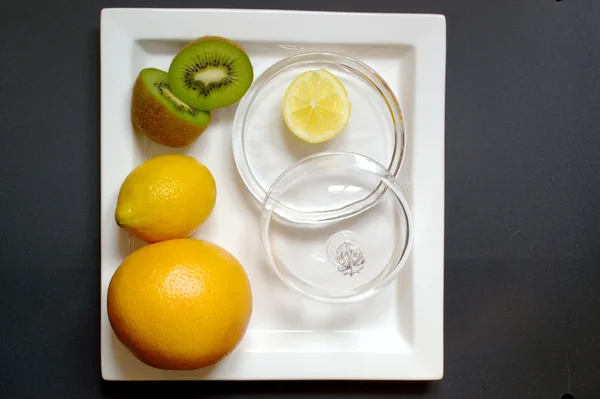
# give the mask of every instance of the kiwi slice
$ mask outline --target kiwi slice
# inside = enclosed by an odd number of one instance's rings
[[[248,56],[240,46],[226,39],[217,37],[206,37],[187,44],[175,57],[169,67],[169,80],[172,91],[183,101],[200,110],[210,110],[225,107],[235,103],[240,100],[249,88],[253,80],[253,68]]]
[[[132,111],[132,119],[134,126],[152,140],[162,145],[173,147],[183,147],[189,145],[199,137],[207,127],[211,119],[210,113],[206,111],[199,111],[189,106],[174,95],[169,86],[168,72],[153,68],[142,69],[139,74],[134,85],[131,105]]]

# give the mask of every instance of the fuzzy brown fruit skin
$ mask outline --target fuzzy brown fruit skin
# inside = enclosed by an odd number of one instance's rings
[[[135,128],[144,134],[153,141],[159,144],[175,148],[186,147],[195,141],[206,129],[208,125],[202,126],[185,121],[175,115],[171,112],[155,98],[145,86],[139,75],[134,84],[131,105],[132,122]]]

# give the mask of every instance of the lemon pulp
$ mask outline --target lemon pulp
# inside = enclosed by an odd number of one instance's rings
[[[311,143],[320,143],[332,139],[341,133],[347,125],[351,111],[351,104],[348,98],[348,94],[343,84],[336,76],[324,69],[303,72],[289,86],[283,99],[283,116],[286,124],[293,134],[305,141]]]

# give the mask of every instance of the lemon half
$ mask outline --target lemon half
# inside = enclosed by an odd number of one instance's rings
[[[351,111],[351,104],[348,98],[348,94],[343,84],[336,76],[324,69],[306,71],[296,77],[286,91],[283,102],[283,116],[286,124],[293,134],[305,141],[311,143],[320,143],[332,139],[341,133],[347,125]]]

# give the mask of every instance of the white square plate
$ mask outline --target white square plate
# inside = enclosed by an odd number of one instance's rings
[[[444,16],[408,14],[370,14],[278,11],[164,9],[104,9],[101,18],[101,355],[103,378],[109,380],[240,380],[315,379],[418,380],[440,379],[443,374],[444,132],[446,27]],[[162,147],[133,132],[130,116],[131,89],[138,72],[147,66],[168,70],[171,59],[185,42],[204,35],[220,35],[241,43],[250,55],[257,76],[273,63],[300,49],[336,51],[358,58],[372,67],[386,80],[400,101],[407,130],[407,151],[401,178],[412,183],[409,199],[413,211],[415,239],[411,257],[396,281],[377,296],[357,304],[341,305],[322,304],[303,297],[285,288],[267,267],[260,240],[257,207],[238,175],[231,152],[231,130],[236,106],[215,111],[210,128],[188,149],[178,150]],[[217,181],[219,196],[212,217],[193,235],[220,244],[237,257],[247,270],[253,288],[254,311],[247,334],[234,352],[216,366],[196,371],[167,371],[151,368],[138,361],[114,336],[107,317],[106,292],[112,274],[130,252],[141,245],[115,224],[114,211],[120,185],[131,170],[146,159],[167,152],[185,153],[195,157],[209,167]]]

